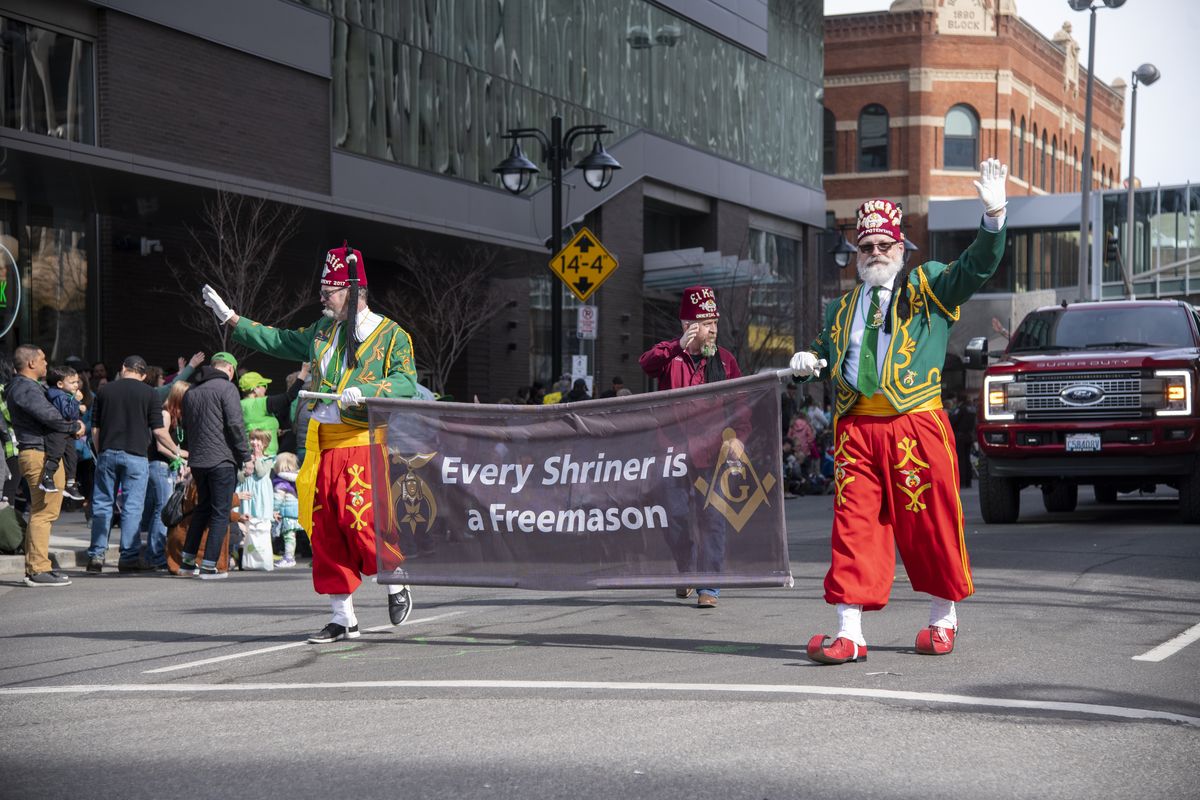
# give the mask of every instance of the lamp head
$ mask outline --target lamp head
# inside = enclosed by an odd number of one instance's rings
[[[599,191],[607,187],[611,181],[614,170],[622,169],[620,164],[604,148],[597,135],[592,151],[574,166],[579,169],[583,170],[585,182],[594,190]]]
[[[1153,64],[1145,63],[1138,67],[1134,74],[1135,80],[1143,85],[1150,85],[1157,81],[1161,76],[1161,72]]]
[[[844,236],[839,236],[838,243],[829,251],[834,257],[835,263],[841,268],[846,267],[850,262],[851,258],[857,254],[857,249],[848,242]]]
[[[1127,0],[1103,0],[1105,6],[1109,8],[1115,9],[1121,7]]]
[[[647,27],[640,25],[634,25],[627,30],[626,39],[627,44],[633,49],[647,49],[652,47],[652,43],[649,30]]]
[[[1071,8],[1076,11],[1084,11],[1090,9],[1092,0],[1068,0],[1068,3]]]
[[[499,174],[504,188],[514,194],[519,194],[526,190],[530,184],[533,176],[539,172],[539,168],[525,156],[518,142],[514,141],[510,155],[492,170]]]

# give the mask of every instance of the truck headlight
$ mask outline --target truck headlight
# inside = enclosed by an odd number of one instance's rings
[[[1155,377],[1163,379],[1163,406],[1155,411],[1156,416],[1186,416],[1192,414],[1192,387],[1191,372],[1187,370],[1155,370]]]
[[[984,419],[988,421],[1011,420],[1015,418],[1009,399],[1009,389],[1014,379],[1013,375],[984,376]]]

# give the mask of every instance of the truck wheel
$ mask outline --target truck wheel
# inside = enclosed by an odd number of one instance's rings
[[[1075,510],[1078,498],[1078,485],[1062,481],[1057,481],[1043,488],[1043,499],[1046,512],[1070,512]]]
[[[1096,485],[1094,488],[1094,495],[1096,503],[1109,504],[1117,502],[1118,492],[1116,488],[1111,486]]]
[[[984,457],[980,459],[978,469],[980,511],[984,522],[990,524],[1009,524],[1017,521],[1019,515],[1020,489],[1015,479],[990,477],[988,460]]]
[[[1179,487],[1180,505],[1180,513],[1184,522],[1191,523],[1200,523],[1200,473],[1194,472],[1181,480]]]

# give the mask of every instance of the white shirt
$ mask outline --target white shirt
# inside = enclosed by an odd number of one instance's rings
[[[860,300],[853,317],[847,350],[842,367],[842,374],[846,381],[857,387],[858,368],[862,344],[866,330],[866,322],[870,304],[870,294],[872,287],[864,284],[860,296]],[[882,386],[882,377],[891,336],[881,326],[878,330],[878,343],[876,351],[876,365],[879,372],[879,385]],[[999,231],[1005,222],[1006,212],[1002,211],[997,217],[983,215],[983,228],[993,232]],[[880,307],[885,319],[888,315],[892,292],[890,288],[881,287],[879,295]]]
[[[382,316],[366,310],[358,315],[356,323],[358,341],[364,341],[383,321]],[[341,416],[339,405],[335,402],[331,403],[319,402],[314,408],[311,418],[322,423],[341,423]],[[340,323],[335,326],[331,344],[322,355],[319,366],[322,375],[327,375],[329,363],[338,346],[338,340],[345,325]]]

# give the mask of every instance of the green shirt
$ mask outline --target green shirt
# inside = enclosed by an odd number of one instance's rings
[[[899,318],[899,291],[892,299],[889,310],[892,334],[886,354],[878,356],[883,367],[879,389],[898,412],[904,413],[941,396],[941,372],[945,361],[950,327],[959,319],[959,307],[981,288],[997,269],[1004,249],[1005,229],[993,232],[981,226],[976,239],[957,260],[948,264],[928,262],[913,270],[906,285],[911,307],[904,319]],[[862,283],[832,302],[826,307],[823,329],[810,346],[811,351],[827,361],[836,392],[835,414],[845,414],[854,406],[860,395],[856,387],[844,379],[843,368],[852,326],[859,304],[869,302]]]
[[[417,379],[410,335],[386,316],[357,349],[358,364],[356,368],[345,371],[339,376],[330,361],[332,375],[324,376],[321,370],[322,357],[330,345],[336,327],[346,324],[322,317],[313,324],[293,330],[266,326],[241,317],[233,332],[234,341],[259,351],[290,361],[309,360],[313,391],[340,393],[350,386],[357,386],[365,397],[394,398],[414,397],[416,393]],[[367,426],[367,405],[341,409],[342,422],[362,428]],[[315,401],[309,401],[309,409],[315,405]]]

